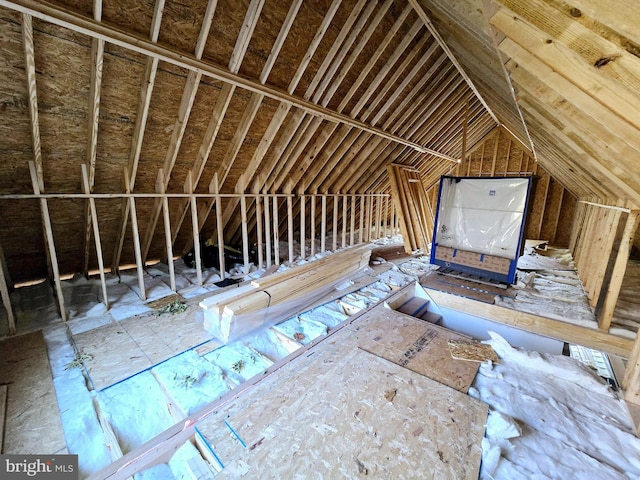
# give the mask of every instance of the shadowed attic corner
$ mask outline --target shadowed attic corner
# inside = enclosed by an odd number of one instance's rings
[[[0,0],[0,274],[2,355],[7,377],[0,378],[0,417],[5,422],[0,453],[25,453],[28,444],[55,453],[79,453],[82,477],[128,478],[151,466],[164,473],[186,469],[194,476],[234,476],[246,466],[267,465],[274,473],[298,441],[308,440],[328,457],[338,454],[328,440],[332,427],[347,422],[358,449],[344,453],[352,477],[386,473],[400,477],[419,467],[448,478],[474,478],[497,445],[482,444],[490,366],[480,366],[469,396],[425,375],[433,361],[421,348],[447,353],[444,331],[488,340],[487,332],[460,330],[466,323],[503,331],[555,350],[565,342],[608,354],[627,401],[640,407],[640,301],[640,230],[640,116],[640,8],[631,0],[609,5],[593,0],[286,0],[109,0]],[[533,179],[523,238],[530,239],[515,285],[507,288],[459,282],[440,292],[429,259],[441,176]],[[411,423],[402,452],[411,466],[380,462],[363,426],[384,417],[381,439]],[[445,403],[456,407],[473,447],[463,455],[453,449],[415,455],[421,441],[436,438],[439,426],[455,437]],[[438,305],[445,320],[438,326],[387,311],[383,303],[413,295]],[[243,315],[265,328],[251,340],[211,334],[220,319],[244,328]],[[417,414],[404,388],[409,383],[418,399],[433,390],[436,416]],[[613,453],[601,462],[608,474],[636,472]],[[333,411],[331,398],[313,406],[310,401],[336,380],[333,397],[349,414]],[[617,403],[600,388],[584,381],[606,408]],[[539,360],[551,371],[564,362],[531,353],[530,364]],[[516,365],[519,357],[494,337],[493,346]],[[87,438],[65,429],[79,418],[86,424]],[[299,409],[317,430],[296,430]],[[274,448],[271,431],[284,432],[291,442]],[[148,412],[148,424],[129,416],[136,408]],[[636,441],[618,432],[631,457]],[[497,455],[504,475],[513,459]],[[442,369],[460,365],[446,356]],[[48,398],[46,413],[34,398]],[[30,415],[15,415],[24,402]]]

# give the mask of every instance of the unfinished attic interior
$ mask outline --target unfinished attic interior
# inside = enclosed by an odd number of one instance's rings
[[[76,473],[89,479],[276,478],[640,478],[640,232],[640,8],[631,0],[207,0],[0,0],[0,361],[0,455],[77,456]],[[450,219],[454,217],[461,244],[446,243]],[[465,187],[471,192],[464,205],[446,200]],[[493,248],[509,236],[508,254]]]

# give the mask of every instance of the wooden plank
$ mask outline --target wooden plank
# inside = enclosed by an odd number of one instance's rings
[[[270,209],[271,211],[270,201],[269,197],[265,195],[264,200],[264,209],[265,231],[266,256],[267,254],[266,263],[267,268],[271,267],[272,258],[271,241],[271,232]]]
[[[176,286],[175,271],[171,233],[170,217],[169,210],[168,199],[165,195],[161,201],[164,227],[167,261],[170,279],[170,289],[175,292],[177,291]],[[163,170],[159,169],[156,184],[156,189],[158,193],[166,194],[165,189],[166,180],[164,179]]]
[[[56,250],[54,241],[52,228],[47,199],[41,198],[40,202],[44,233],[48,251],[48,255],[53,274],[58,309],[62,320],[66,322],[68,318],[63,294]],[[29,167],[34,194],[40,195],[40,188],[37,176],[36,164],[30,160]]]
[[[144,267],[141,249],[136,206],[134,197],[129,197],[129,210],[131,218],[131,226],[134,245],[134,251],[136,262],[136,266],[140,296],[141,300],[146,300],[146,290],[144,280]],[[125,169],[125,188],[128,192],[130,190],[129,177]]]
[[[316,196],[312,194],[310,201],[311,201],[310,214],[310,236],[311,240],[310,245],[310,256],[313,256],[315,254],[316,220]]]
[[[97,212],[95,204],[95,199],[89,198],[89,215],[93,230],[93,233],[98,264],[103,297],[103,302],[107,310],[109,309],[108,295],[106,285],[105,272],[103,258],[103,253],[99,226],[97,216]],[[90,193],[91,188],[87,164],[82,164],[81,166],[83,186],[85,193]]]
[[[248,274],[250,270],[249,267],[249,242],[247,226],[247,206],[246,199],[244,196],[240,198],[241,211],[242,225],[242,241],[243,249],[244,271],[245,274]]]
[[[301,194],[300,197],[300,243],[301,259],[305,260],[306,256],[306,196]]]
[[[135,183],[146,123],[151,100],[151,96],[154,86],[159,60],[149,56],[146,61],[145,70],[145,74],[142,83],[131,146],[129,157],[128,171],[132,173],[128,181],[132,190]],[[114,251],[112,258],[112,271],[117,273],[119,265],[124,239],[128,221],[130,202],[123,201],[121,212],[121,219]],[[164,8],[165,0],[156,0],[151,27],[150,38],[153,43],[157,42],[163,12]],[[130,189],[125,191],[129,193]]]
[[[505,9],[499,9],[491,18],[490,23],[514,41],[537,57],[541,59],[550,67],[596,99],[638,128],[640,128],[640,121],[635,113],[640,109],[640,100],[629,90],[620,86],[618,82],[580,57],[572,50],[561,42],[547,43],[548,35],[530,24],[512,12]]]
[[[349,241],[349,245],[352,246],[355,244],[355,225],[356,209],[356,205],[357,195],[351,195],[350,223],[349,235],[350,235]]]
[[[264,265],[264,256],[263,229],[263,216],[262,207],[263,203],[260,197],[257,197],[255,205],[256,225],[256,232],[257,240],[256,244],[258,251],[258,269],[262,269]],[[258,185],[256,185],[255,189],[257,194],[258,189]]]
[[[468,341],[469,337],[465,336],[394,310],[378,310],[374,320],[372,316],[359,331],[358,347],[364,350],[462,392],[466,393],[474,379],[479,367],[478,363],[472,363],[452,358],[448,344],[449,340]],[[387,335],[391,325],[396,335]]]
[[[640,22],[640,7],[634,0],[618,0],[616,4],[616,8],[609,8],[609,6],[596,0],[573,0],[572,4],[593,18],[630,39],[637,44],[640,44],[640,35],[636,27]]]
[[[418,15],[423,21],[433,36],[444,51],[449,59],[454,65],[470,88],[497,125],[501,123],[493,112],[480,93],[473,82],[446,43],[442,38],[430,20],[424,9],[418,0],[409,0],[410,5],[412,6]]]
[[[196,198],[192,196],[189,200],[190,210],[191,208],[192,226],[192,234],[193,238],[197,284],[202,285],[203,284],[202,275],[202,261],[201,256],[200,233]],[[185,193],[194,194],[194,183],[193,172],[189,170],[185,182],[184,189]],[[172,237],[172,243],[174,240]]]
[[[215,194],[217,195],[215,199],[216,213],[216,226],[218,246],[219,266],[219,275],[223,281],[226,277],[226,269],[224,251],[224,234],[222,216],[222,200],[219,194],[220,190],[217,173],[213,177],[210,187],[212,187]]]
[[[0,295],[6,312],[8,324],[7,335],[14,335],[16,331],[15,319],[11,302],[8,285],[8,273],[4,259],[4,254],[1,244],[0,247]],[[0,438],[0,452],[2,452],[2,443]],[[2,416],[0,416],[0,423],[3,422]],[[0,430],[0,437],[2,433]],[[1,394],[0,399],[1,401]]]
[[[425,147],[354,119],[348,116],[318,105],[277,89],[229,72],[225,69],[186,54],[165,46],[160,46],[136,34],[121,31],[79,15],[69,10],[36,0],[0,0],[0,6],[26,13],[66,28],[94,37],[103,39],[108,42],[169,63],[236,86],[298,107],[313,115],[333,121],[349,125],[411,147],[420,152],[425,152]]]
[[[337,250],[338,234],[338,223],[339,201],[339,196],[333,194],[332,199],[333,212],[332,237],[333,237],[332,250],[335,251]]]
[[[622,285],[622,283],[626,269],[629,256],[634,237],[640,223],[640,212],[634,210],[627,218],[620,243],[616,253],[614,266],[608,284],[601,311],[598,319],[599,327],[605,331],[609,330]]]
[[[47,353],[47,349],[42,333],[39,331],[12,337],[0,342],[0,384],[6,387],[6,414],[2,417],[4,421],[4,437],[2,454],[43,454],[41,452],[66,453],[66,444]]]
[[[274,262],[276,265],[280,265],[280,253],[279,236],[280,234],[279,229],[279,225],[278,216],[279,212],[278,197],[273,195],[273,238],[274,246],[273,244],[274,254]]]
[[[326,252],[326,224],[327,218],[326,220],[327,210],[327,195],[322,195],[321,198],[321,241],[320,252]]]
[[[528,331],[568,342],[577,344],[627,358],[633,347],[633,340],[616,336],[596,330],[528,313],[510,309],[496,305],[492,305],[435,290],[429,289],[429,295],[438,306],[450,308]]]
[[[91,79],[89,99],[89,115],[87,145],[87,156],[89,191],[93,190],[95,175],[95,168],[97,152],[97,146],[102,75],[105,43],[104,40],[93,38],[91,50]],[[91,208],[88,201],[85,213],[85,224],[84,228],[85,234],[83,248],[83,273],[88,276],[89,250],[89,246],[92,229],[92,222],[90,218]],[[93,8],[93,16],[96,21],[101,21],[102,13],[102,4],[101,0],[95,0]]]
[[[220,474],[223,478],[236,478],[241,470],[281,477],[290,469],[301,471],[313,470],[328,478],[344,473],[353,478],[370,474],[375,477],[401,477],[408,470],[433,472],[437,477],[474,478],[479,472],[480,442],[487,408],[479,402],[423,376],[354,347],[346,356],[340,352],[323,358],[323,371],[317,371],[312,364],[296,365],[297,369],[306,372],[305,376],[296,377],[298,385],[306,387],[300,394],[282,398],[283,383],[267,392],[260,388],[251,397],[267,394],[268,402],[244,401],[226,412],[228,421],[245,440],[248,448],[237,451]],[[419,391],[428,391],[431,402],[431,411],[417,414],[410,404]],[[302,444],[307,446],[286,465],[276,459]],[[345,408],[337,409],[330,407],[337,397]],[[453,405],[456,412],[455,419],[444,413]],[[343,462],[326,462],[336,456],[348,459]],[[315,424],[329,426],[325,430],[307,427]],[[375,443],[371,441],[371,431],[377,431]],[[362,370],[352,368],[353,364],[364,366]],[[397,443],[391,439],[398,439],[398,432],[404,432]],[[316,378],[312,384],[303,378]],[[459,443],[461,436],[470,440]],[[345,436],[354,440],[345,443]],[[440,418],[451,418],[443,423]]]
[[[635,405],[640,405],[640,336],[637,336],[632,349],[628,358],[629,359],[625,370],[625,374],[622,382],[622,386],[625,390],[624,396],[625,400]]]
[[[291,194],[286,198],[287,204],[287,223],[288,245],[288,257],[289,263],[293,263],[294,259],[294,241],[293,208],[293,198]],[[291,193],[289,188],[288,193]]]
[[[495,293],[490,293],[469,287],[461,284],[461,282],[435,274],[436,275],[431,274],[420,279],[420,283],[426,288],[461,296],[466,298],[471,299],[488,304],[495,304]]]

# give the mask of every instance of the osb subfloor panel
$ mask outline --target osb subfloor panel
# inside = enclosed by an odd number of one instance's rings
[[[202,322],[197,322],[195,313],[199,308],[192,304],[185,312],[177,314],[150,314],[131,318],[86,332],[74,336],[78,351],[94,357],[84,362],[95,390],[101,390],[187,350],[208,341],[219,342],[204,330]]]
[[[366,317],[363,322],[354,325],[358,338],[358,347],[366,351],[421,374],[462,392],[466,393],[478,370],[479,364],[452,358],[448,344],[448,340],[469,340],[469,338],[449,330],[396,311],[378,307],[375,315]]]
[[[45,344],[41,331],[6,339],[0,343],[0,385],[6,385],[7,389],[6,413],[2,454],[61,454],[67,452],[66,445]]]
[[[374,344],[394,353],[396,360],[422,342],[426,332],[417,328],[418,320],[378,307],[273,374],[250,391],[198,425],[198,429],[207,440],[225,468],[219,475],[223,478],[288,478],[312,476],[316,478],[437,478],[476,479],[478,475],[487,409],[485,404],[445,385],[360,348],[360,344],[370,346],[373,339],[382,333],[390,341]],[[455,362],[450,356],[432,360],[429,370],[438,369],[444,363]]]

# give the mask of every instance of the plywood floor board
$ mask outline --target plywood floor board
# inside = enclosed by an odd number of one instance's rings
[[[221,478],[252,478],[260,472],[261,478],[288,478],[313,471],[321,478],[405,478],[426,473],[433,478],[475,479],[478,475],[487,409],[483,403],[423,376],[362,350],[356,350],[355,355],[345,357],[342,365],[320,381],[314,382],[296,405],[284,411],[257,436],[220,474]]]
[[[390,309],[377,309],[376,316],[368,316],[356,327],[359,347],[371,353],[465,393],[475,378],[479,365],[452,358],[448,344],[448,340],[468,340],[468,337]]]
[[[2,454],[47,454],[66,453],[66,445],[45,344],[41,331],[39,331],[10,338],[0,342],[0,385],[6,385],[7,391],[6,413]]]
[[[412,370],[440,370],[442,364],[461,363],[467,371],[462,376],[456,370],[453,384],[464,376],[466,388],[477,370],[477,364],[451,359],[447,344],[450,334],[458,338],[466,338],[409,316],[378,306],[273,374],[199,424],[198,428],[225,466],[221,478],[252,478],[259,473],[262,478],[290,478],[313,470],[322,478],[371,476],[375,478],[405,478],[432,471],[436,478],[477,478],[482,440],[487,412],[486,405],[456,390]],[[406,352],[426,333],[425,327],[435,328],[436,346],[447,355],[429,367],[428,356],[421,350],[403,366],[363,350],[369,347],[402,363]]]
[[[455,283],[447,278],[437,274],[438,273],[431,273],[420,278],[420,284],[427,288],[454,294],[486,303],[493,304],[495,301],[495,294],[466,287],[457,282]]]

